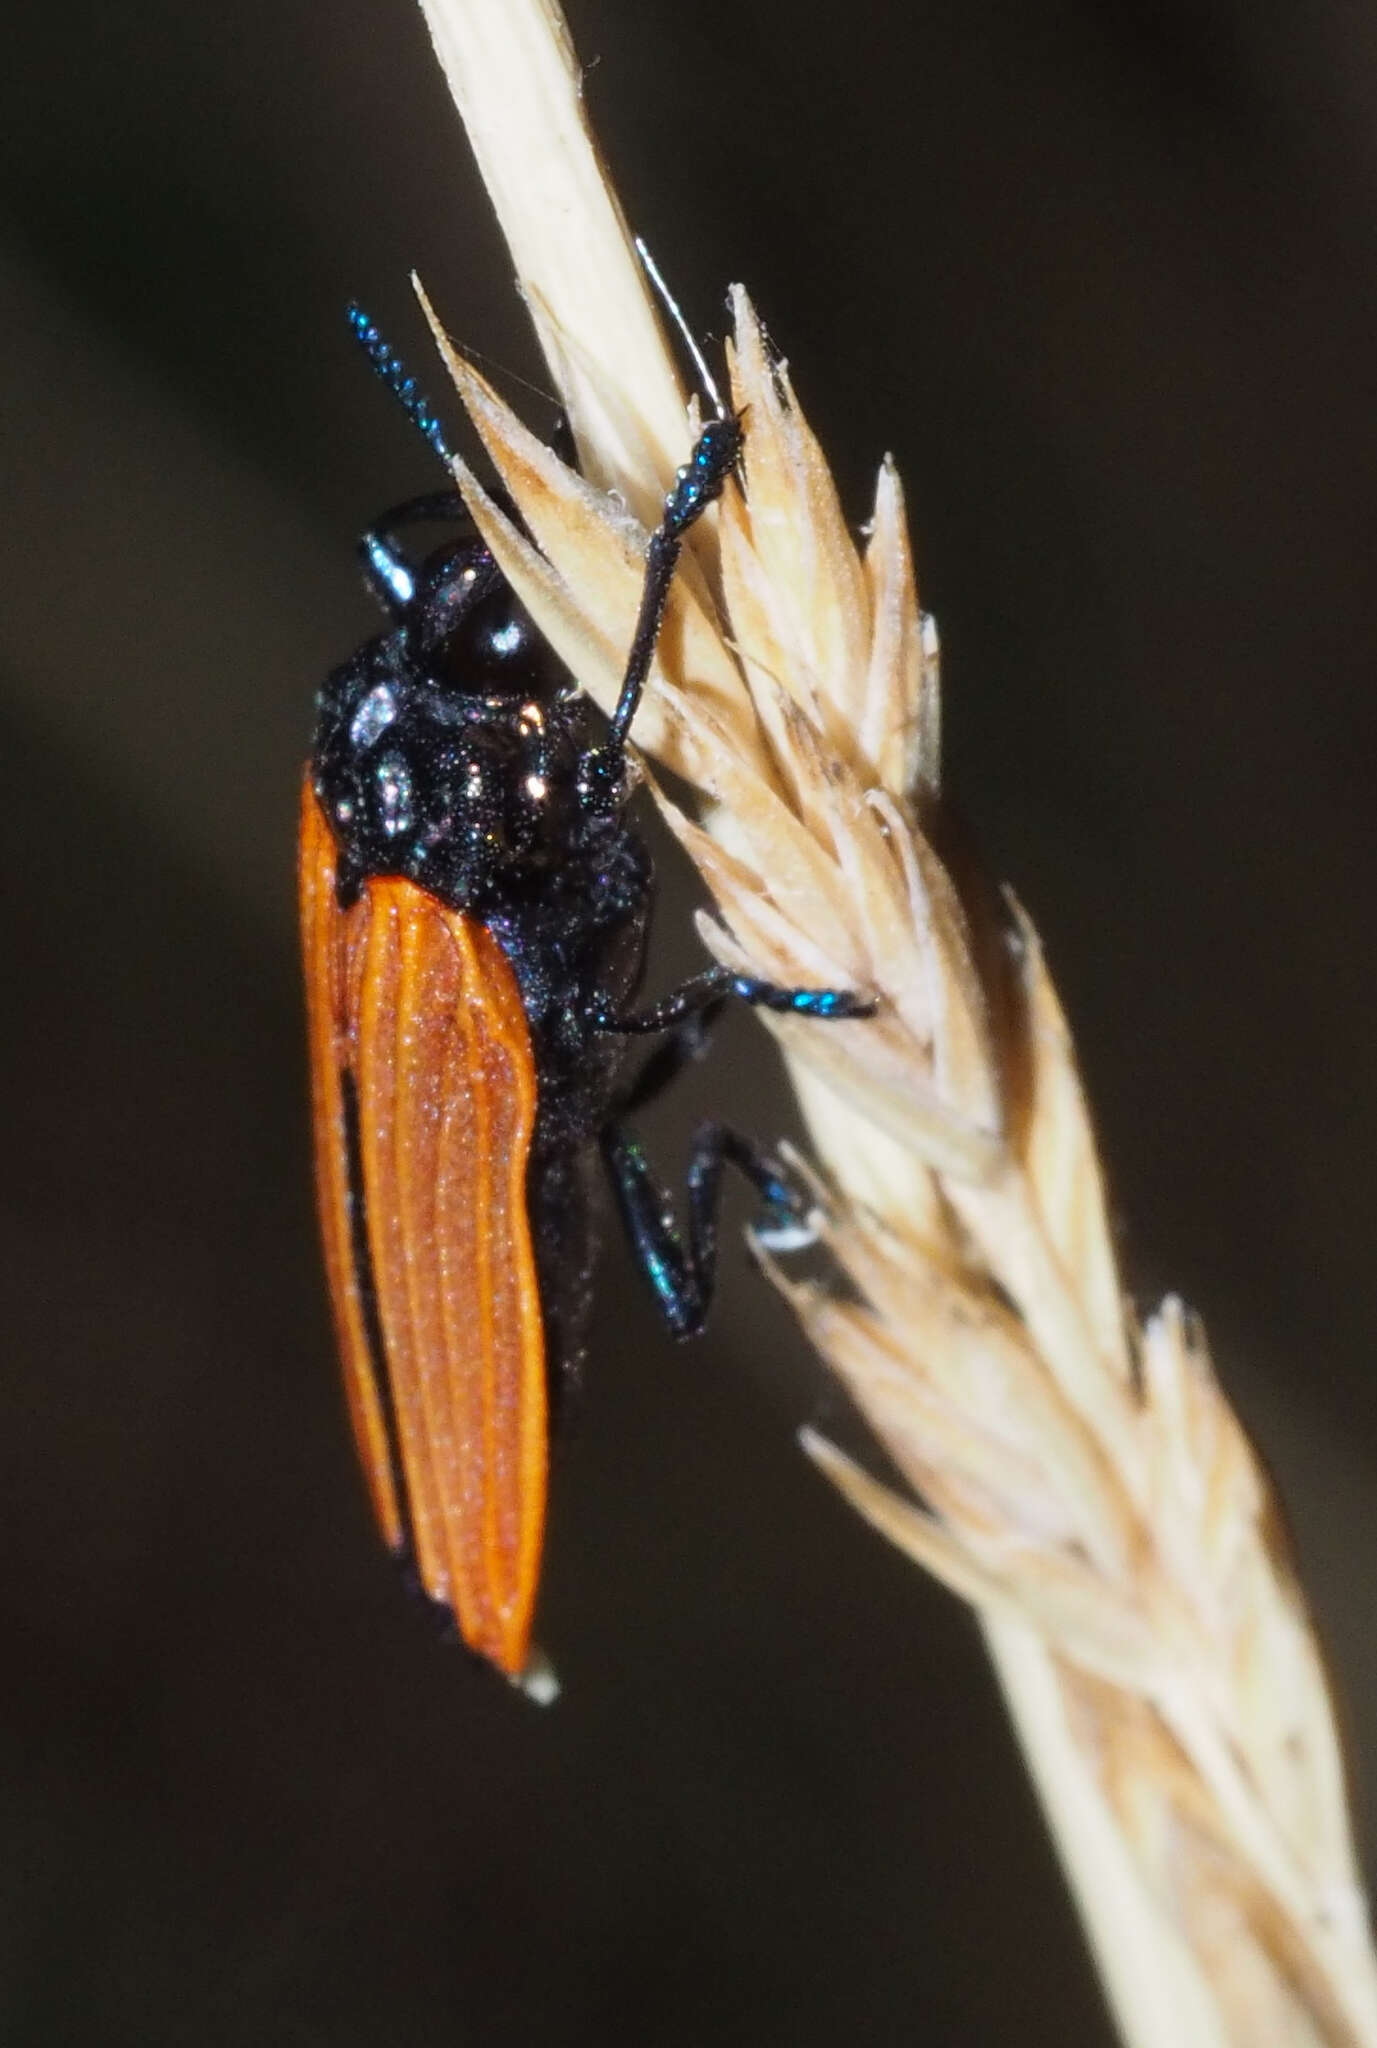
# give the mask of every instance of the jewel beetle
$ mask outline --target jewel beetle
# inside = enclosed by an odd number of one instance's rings
[[[581,1357],[593,1257],[590,1186],[600,1153],[633,1251],[671,1332],[683,1338],[701,1328],[713,1287],[720,1176],[729,1163],[757,1190],[765,1232],[797,1233],[805,1207],[778,1164],[724,1125],[704,1125],[693,1144],[683,1230],[626,1120],[700,1050],[705,1031],[730,998],[822,1018],[864,1016],[872,1006],[851,991],[786,989],[710,967],[655,1003],[637,1009],[654,884],[649,851],[628,822],[628,734],[645,684],[682,538],[741,459],[740,423],[725,411],[704,428],[650,538],[639,614],[615,714],[603,721],[530,621],[453,490],[417,498],[384,515],[359,543],[365,578],[390,623],[325,682],[301,794],[299,867],[319,1221],[352,1425],[381,1534],[473,1651],[513,1678],[525,1670],[541,1560],[552,1406]],[[436,417],[366,315],[351,307],[350,322],[373,364],[443,460],[449,457]],[[413,561],[400,536],[422,522],[448,525],[451,537]],[[657,1033],[661,1042],[637,1071],[627,1048]]]

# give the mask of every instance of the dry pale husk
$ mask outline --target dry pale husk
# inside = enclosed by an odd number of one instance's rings
[[[1071,1040],[1033,927],[1019,908],[957,877],[942,856],[937,640],[918,603],[898,474],[882,466],[865,551],[856,548],[822,454],[740,288],[728,356],[734,404],[746,413],[746,480],[697,531],[672,597],[638,740],[701,793],[697,819],[659,800],[718,904],[703,937],[720,960],[780,982],[870,988],[882,999],[876,1019],[827,1025],[772,1018],[828,1178],[821,1225],[856,1298],[775,1276],[813,1342],[840,1376],[915,1492],[898,1496],[811,1433],[806,1450],[865,1517],[978,1609],[1125,2040],[1154,2047],[1377,2042],[1377,1987],[1330,1703],[1311,1625],[1281,1542],[1268,1483],[1214,1376],[1199,1325],[1173,1300],[1140,1328],[1124,1301]],[[422,0],[579,442],[585,477],[564,468],[434,329],[471,416],[532,537],[521,536],[462,466],[459,479],[486,537],[539,623],[587,690],[611,707],[636,611],[646,525],[694,430],[617,205],[586,134],[568,36],[550,0]]]

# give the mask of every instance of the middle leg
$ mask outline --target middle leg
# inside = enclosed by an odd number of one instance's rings
[[[668,1192],[651,1169],[638,1138],[625,1124],[614,1120],[603,1133],[600,1145],[633,1255],[647,1279],[665,1324],[676,1338],[689,1338],[702,1331],[715,1289],[718,1228],[724,1166],[731,1164],[759,1195],[763,1209],[755,1231],[772,1249],[787,1250],[813,1241],[808,1202],[790,1182],[781,1163],[735,1131],[716,1122],[703,1125],[696,1135],[687,1176],[685,1226],[679,1228]]]
[[[720,964],[702,971],[644,1010],[618,1015],[605,1011],[595,1018],[598,1030],[638,1036],[669,1029],[700,1013],[708,1012],[732,996],[754,1007],[830,1020],[873,1017],[878,1006],[875,1000],[853,990],[786,987],[755,977],[737,974]]]

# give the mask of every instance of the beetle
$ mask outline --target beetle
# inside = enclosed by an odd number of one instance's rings
[[[684,534],[718,494],[742,455],[740,422],[725,411],[704,428],[649,540],[639,614],[616,710],[605,725],[533,624],[453,491],[416,498],[384,515],[359,542],[366,582],[390,619],[388,629],[333,672],[318,695],[315,741],[301,788],[299,866],[318,1206],[327,1275],[354,1433],[381,1533],[472,1650],[513,1679],[526,1670],[545,1519],[551,1409],[581,1359],[593,1257],[589,1168],[600,1150],[634,1254],[675,1337],[700,1330],[713,1289],[720,1176],[732,1164],[759,1194],[763,1231],[797,1236],[806,1208],[776,1162],[720,1123],[703,1126],[693,1143],[683,1232],[626,1119],[700,1050],[705,1032],[729,998],[822,1018],[867,1015],[873,1006],[852,991],[787,989],[711,966],[651,1006],[637,1009],[654,885],[650,853],[625,818],[632,785],[626,750]],[[350,307],[355,336],[438,455],[450,459],[436,417],[366,314]],[[419,522],[446,522],[453,535],[415,563],[399,536]],[[663,1040],[639,1073],[628,1073],[628,1046],[654,1033]]]

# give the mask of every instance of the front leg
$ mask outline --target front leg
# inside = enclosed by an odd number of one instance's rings
[[[357,547],[368,588],[395,623],[404,623],[416,589],[417,571],[402,549],[395,529],[414,523],[463,522],[469,518],[463,499],[452,491],[416,497],[384,513],[361,537]]]

